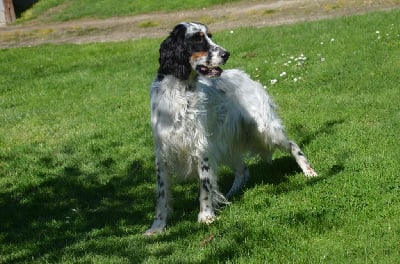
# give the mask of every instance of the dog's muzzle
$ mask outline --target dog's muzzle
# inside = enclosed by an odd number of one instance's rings
[[[218,77],[222,74],[223,70],[223,69],[216,65],[197,65],[196,67],[196,71],[197,71],[201,74],[210,78]],[[221,58],[221,63],[220,61],[219,65],[224,65],[227,61],[229,58],[230,54],[228,51],[221,49],[218,54],[219,58]]]

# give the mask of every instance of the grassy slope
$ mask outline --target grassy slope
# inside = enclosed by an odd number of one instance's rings
[[[257,262],[335,263],[354,262],[392,263],[399,259],[400,180],[398,176],[400,152],[397,144],[399,127],[399,31],[400,11],[394,11],[341,19],[262,29],[246,29],[214,34],[216,41],[231,51],[232,57],[226,66],[242,68],[264,83],[280,107],[279,111],[291,136],[302,145],[321,177],[311,180],[304,179],[294,162],[287,155],[277,154],[272,166],[253,159],[250,167],[252,178],[243,194],[236,197],[231,205],[220,212],[220,221],[208,227],[195,223],[197,212],[197,185],[192,183],[174,187],[175,209],[166,235],[145,239],[140,235],[152,221],[154,207],[154,183],[152,143],[149,121],[149,86],[156,68],[158,40],[103,44],[47,46],[0,50],[0,95],[0,262],[88,262],[103,263],[156,262],[163,260],[171,263],[212,261]],[[232,176],[225,172],[220,187],[227,191]],[[303,66],[295,66],[300,53],[307,57]],[[274,86],[269,83],[271,79],[279,80]]]
[[[83,1],[79,0],[41,0],[32,8],[25,12],[20,20],[24,21],[36,18],[39,18],[44,15],[52,21],[62,21],[85,18],[103,18],[107,17],[132,15],[157,11],[165,11],[203,8],[212,5],[236,1],[234,0],[208,0],[186,1],[169,1],[135,0],[136,1],[128,0],[111,1],[109,0],[87,0]],[[46,11],[52,9],[51,13]]]

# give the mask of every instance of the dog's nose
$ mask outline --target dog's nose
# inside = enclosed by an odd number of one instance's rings
[[[230,54],[228,51],[222,51],[220,54],[221,58],[225,60],[227,60],[229,58]]]

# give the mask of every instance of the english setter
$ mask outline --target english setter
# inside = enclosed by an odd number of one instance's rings
[[[229,197],[240,190],[249,177],[249,170],[243,161],[247,153],[259,154],[271,162],[273,151],[277,148],[290,152],[306,176],[316,176],[316,173],[297,144],[289,140],[281,121],[275,112],[275,105],[261,84],[253,80],[245,73],[239,70],[223,70],[219,67],[226,63],[230,55],[228,51],[213,42],[207,27],[199,23],[182,23],[177,25],[160,46],[159,68],[158,73],[151,87],[151,123],[154,137],[157,185],[157,203],[154,223],[143,235],[150,235],[162,232],[166,226],[168,213],[171,208],[170,204],[171,194],[170,189],[172,173],[185,178],[197,174],[200,181],[200,212],[198,216],[198,222],[208,224],[216,220],[215,209],[218,204],[227,203],[226,197],[218,191],[217,176],[218,166],[224,164],[234,171],[234,181],[227,195]]]

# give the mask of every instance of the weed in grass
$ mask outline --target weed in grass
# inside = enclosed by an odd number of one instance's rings
[[[269,15],[274,14],[278,11],[272,9],[268,9],[263,11],[263,15]]]
[[[146,28],[159,26],[160,23],[155,21],[144,21],[146,22],[142,22],[138,24],[138,27],[142,28]]]
[[[277,12],[277,10],[272,9],[268,9],[262,10],[256,9],[258,10],[252,10],[247,12],[248,17],[249,16],[260,15],[267,16],[273,14]]]

